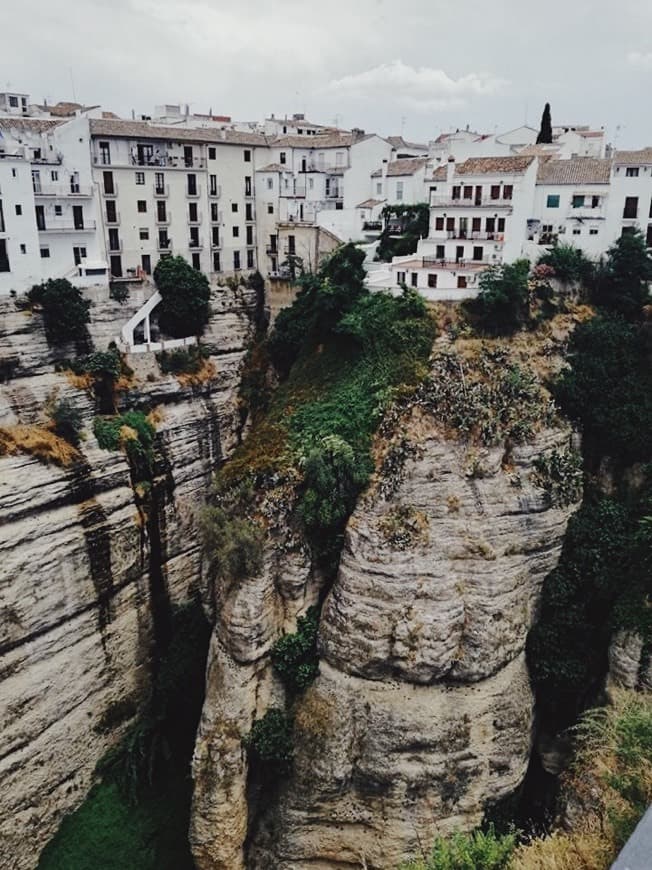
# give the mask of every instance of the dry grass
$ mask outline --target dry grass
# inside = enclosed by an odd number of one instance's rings
[[[77,449],[45,427],[36,425],[16,425],[9,427],[0,427],[0,455],[14,455],[20,453],[31,455],[45,463],[53,463],[62,467],[68,467],[80,458],[80,454]]]
[[[216,378],[217,372],[215,365],[211,359],[204,359],[200,368],[197,372],[191,373],[181,373],[174,375],[182,386],[199,386],[207,384],[211,382]]]
[[[517,849],[511,861],[509,870],[606,870],[610,865],[614,856],[612,845],[605,836],[598,832],[590,833],[571,834],[560,832],[555,832],[548,837],[537,839]]]
[[[67,380],[75,389],[88,391],[92,391],[95,383],[93,375],[90,373],[78,374],[67,368],[64,373]]]

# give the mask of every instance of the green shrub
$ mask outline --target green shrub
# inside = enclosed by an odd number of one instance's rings
[[[652,280],[652,257],[648,249],[646,240],[641,232],[636,232],[622,235],[608,251],[606,261],[597,272],[592,297],[594,303],[632,320],[640,317],[642,306],[651,301],[647,284]]]
[[[84,299],[80,291],[66,279],[50,279],[42,284],[33,286],[28,295],[31,304],[40,306],[42,310],[46,335],[49,342],[55,345],[77,342],[87,343],[89,339],[87,325],[90,321],[90,302]]]
[[[154,280],[163,299],[157,308],[159,328],[167,335],[177,338],[199,335],[203,332],[210,315],[210,290],[208,281],[202,273],[190,266],[182,256],[160,259],[154,271]]]
[[[163,373],[182,374],[180,373],[195,374],[200,371],[205,361],[210,355],[209,350],[201,345],[193,345],[187,349],[181,348],[168,351],[163,351],[156,354],[156,358]]]
[[[120,283],[110,283],[109,290],[109,297],[120,304],[126,302],[130,295],[130,293],[128,285]]]
[[[293,754],[293,735],[292,722],[283,710],[276,708],[270,708],[263,717],[254,721],[250,732],[243,741],[249,752],[251,758],[265,769],[280,773],[287,773],[292,766]]]
[[[99,446],[103,449],[112,451],[124,449],[129,459],[132,470],[132,477],[136,480],[151,479],[153,472],[155,428],[143,412],[135,411],[127,411],[121,415],[109,416],[98,416],[94,418],[93,427]]]
[[[581,455],[573,449],[560,450],[554,450],[547,454],[543,454],[534,461],[535,473],[534,478],[536,483],[544,489],[548,494],[551,504],[555,506],[567,506],[578,501],[582,493],[582,484],[583,476]]]
[[[289,691],[293,694],[303,691],[317,677],[319,660],[316,649],[319,615],[317,607],[310,607],[305,616],[297,618],[297,629],[295,633],[282,636],[274,644],[271,651],[271,656],[274,668],[282,679]]]
[[[116,380],[120,377],[122,371],[122,360],[119,352],[115,349],[111,349],[106,351],[98,351],[75,359],[69,362],[69,367],[77,374],[93,374],[97,379]]]
[[[394,256],[406,256],[416,252],[419,239],[427,237],[429,232],[430,209],[426,202],[414,205],[406,205],[400,204],[384,206],[381,216],[385,225],[379,239],[375,257],[376,261],[390,262]]]
[[[516,833],[498,834],[491,825],[486,832],[479,830],[469,833],[454,833],[449,838],[437,837],[428,858],[418,859],[401,865],[401,870],[507,870],[511,858],[517,843]]]
[[[252,507],[252,487],[249,481],[241,481],[233,486],[216,485],[213,490],[210,503],[201,512],[200,525],[204,551],[210,563],[211,571],[215,576],[231,580],[241,580],[258,574],[262,570],[264,533],[261,526],[249,515]]]
[[[80,443],[80,436],[83,425],[83,418],[81,412],[69,400],[63,399],[55,404],[49,413],[54,425],[55,434],[62,438],[75,447],[78,447]]]
[[[550,266],[554,271],[554,276],[564,282],[581,282],[587,285],[592,281],[595,269],[593,262],[587,257],[581,249],[569,244],[557,244],[539,258],[538,264]]]
[[[529,323],[529,290],[528,286],[529,264],[528,260],[518,260],[513,263],[491,266],[482,273],[479,281],[480,291],[476,298],[465,303],[465,307],[471,317],[476,321],[479,328],[491,334],[510,334]]]

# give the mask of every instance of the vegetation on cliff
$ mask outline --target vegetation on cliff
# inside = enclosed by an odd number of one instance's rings
[[[388,205],[383,208],[381,215],[384,224],[376,251],[375,259],[379,261],[390,262],[394,256],[406,256],[416,252],[419,239],[428,237],[429,231],[430,210],[427,202],[419,204],[402,204]]]
[[[207,278],[199,271],[195,269],[180,255],[161,259],[155,267],[153,276],[162,300],[157,309],[158,321],[161,330],[167,335],[178,338],[202,334],[210,315],[210,288]]]

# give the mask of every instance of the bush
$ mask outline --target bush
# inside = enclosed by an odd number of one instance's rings
[[[317,607],[310,607],[305,616],[297,618],[297,629],[296,633],[284,635],[275,642],[271,651],[271,657],[275,669],[291,693],[296,694],[304,690],[317,677],[319,660],[316,647],[319,616]]]
[[[251,508],[253,494],[250,483],[242,481],[231,487],[217,483],[212,494],[213,503],[205,506],[201,514],[200,523],[204,552],[209,560],[212,575],[229,580],[240,580],[256,575],[261,571],[263,562],[263,545],[264,535],[262,527],[248,515]]]
[[[163,373],[182,374],[197,374],[202,368],[206,359],[210,356],[209,350],[201,345],[194,345],[186,349],[181,348],[170,351],[163,351],[156,354],[156,358]]]
[[[486,832],[479,830],[468,834],[456,833],[448,838],[438,836],[429,855],[426,859],[418,859],[401,865],[401,870],[507,870],[518,839],[515,833],[498,834],[491,825]]]
[[[554,271],[554,276],[564,282],[581,282],[587,285],[592,281],[594,275],[595,267],[592,261],[588,259],[582,250],[570,244],[557,244],[539,258],[538,264],[551,267]]]
[[[130,295],[130,293],[128,285],[120,283],[110,283],[109,290],[109,297],[120,304],[126,302]]]
[[[652,257],[647,248],[647,241],[640,231],[622,235],[608,251],[606,262],[597,273],[592,298],[595,303],[621,315],[630,320],[640,318],[642,306],[650,301],[648,284],[652,279]]]
[[[535,459],[534,464],[535,472],[534,476],[535,482],[547,492],[552,506],[567,506],[578,501],[581,497],[583,476],[581,455],[573,449],[568,449],[562,451],[554,450]]]
[[[56,403],[50,412],[50,416],[53,422],[55,434],[64,439],[74,447],[78,447],[80,442],[80,434],[82,429],[83,421],[82,414],[72,403],[65,399]]]
[[[182,256],[160,259],[154,271],[154,279],[162,298],[157,310],[159,327],[165,334],[178,338],[202,334],[210,315],[210,290],[208,281],[202,273],[191,267]]]
[[[427,237],[429,232],[430,209],[427,203],[412,205],[388,205],[383,208],[382,215],[385,225],[380,237],[376,251],[375,260],[389,262],[394,256],[406,256],[416,252],[419,239]]]
[[[528,286],[529,264],[528,260],[518,260],[513,263],[491,266],[480,275],[480,291],[476,298],[465,303],[465,308],[481,329],[491,334],[510,334],[527,324],[529,320],[529,290]]]
[[[243,741],[249,752],[251,758],[269,772],[287,773],[291,769],[293,758],[293,749],[292,724],[285,712],[277,708],[270,708],[261,719],[256,719],[249,734],[245,737]]]
[[[128,457],[132,470],[132,476],[136,481],[151,479],[153,473],[155,428],[144,413],[137,411],[128,411],[121,415],[109,416],[99,416],[94,418],[93,427],[99,445],[102,449],[114,451],[124,449]]]
[[[33,286],[28,295],[31,304],[40,306],[42,310],[46,335],[49,342],[55,345],[65,344],[73,341],[87,343],[89,339],[87,325],[90,321],[90,302],[84,299],[80,291],[65,279],[50,279],[42,284]]]

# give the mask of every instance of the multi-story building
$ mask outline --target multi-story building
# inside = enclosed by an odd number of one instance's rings
[[[648,247],[652,247],[652,147],[636,150],[618,150],[613,155],[610,183],[610,205],[607,215],[607,238],[615,239],[623,234],[639,230],[646,236]]]
[[[223,129],[158,126],[147,122],[114,120],[91,120],[90,126],[93,173],[102,205],[102,227],[112,276],[119,277],[143,272],[149,275],[160,258],[174,254],[182,255],[196,268],[208,273],[229,273],[257,269],[256,232],[255,172],[258,148],[266,154],[266,140],[260,135]]]

